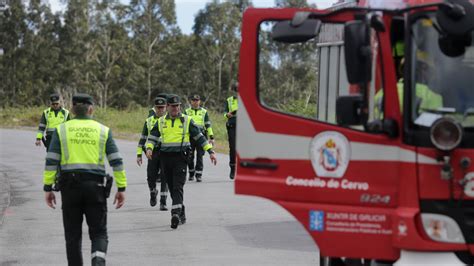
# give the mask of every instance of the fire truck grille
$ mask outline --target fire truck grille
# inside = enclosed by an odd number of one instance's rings
[[[463,234],[467,244],[474,244],[474,200],[452,200],[454,201],[446,200],[423,200],[420,202],[421,212],[424,213],[431,213],[442,214],[450,217],[454,219],[458,224]]]

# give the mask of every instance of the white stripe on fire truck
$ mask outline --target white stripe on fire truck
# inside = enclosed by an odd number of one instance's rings
[[[248,136],[237,138],[237,150],[241,158],[251,159],[260,158],[265,158],[283,160],[310,160],[310,145],[312,138],[308,137],[264,132],[257,132],[254,127],[243,103],[239,96],[239,117],[237,130],[238,136]],[[360,142],[351,142],[351,161],[383,161],[406,162],[413,163],[417,161],[424,164],[439,164],[434,158],[419,154],[411,150],[391,145],[372,144]]]

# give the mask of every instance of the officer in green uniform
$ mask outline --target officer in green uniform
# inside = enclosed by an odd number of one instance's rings
[[[214,146],[214,136],[212,128],[211,123],[207,110],[201,106],[201,98],[199,94],[195,94],[188,97],[191,107],[185,110],[185,114],[192,118],[195,124],[200,130],[203,135],[208,139],[210,144]],[[203,164],[203,156],[205,152],[199,144],[198,146],[195,140],[191,138],[191,150],[189,154],[188,164],[189,170],[189,181],[194,181],[194,174],[196,177],[196,182],[202,182]],[[194,165],[194,159],[196,153],[196,165]]]
[[[36,137],[36,143],[35,141],[36,146],[40,146],[42,141],[47,150],[48,150],[52,135],[57,125],[58,125],[70,119],[69,115],[69,111],[63,108],[62,108],[60,100],[60,95],[56,93],[52,93],[50,97],[51,104],[49,108],[45,109],[42,114]],[[43,135],[46,130],[46,136]]]
[[[161,93],[156,96],[157,97],[167,99],[168,95],[168,93]],[[155,109],[154,107],[150,109],[149,110],[148,117],[155,115]]]
[[[167,104],[166,99],[157,96],[154,100],[154,108],[153,115],[147,118],[145,122],[142,130],[142,134],[138,144],[137,151],[137,163],[140,167],[142,163],[142,152],[146,149],[145,144],[151,130],[158,121],[159,117],[163,116],[166,112],[166,108]],[[160,165],[159,154],[159,144],[154,150],[152,159],[148,160],[147,167],[147,179],[148,185],[150,192],[150,204],[153,208],[157,203],[157,196],[158,192],[156,188],[156,184],[159,177],[163,175]],[[166,201],[168,193],[168,190],[166,182],[165,177],[161,177],[159,182],[161,182],[160,203],[160,210],[165,211],[167,210],[166,205]]]
[[[160,118],[157,123],[151,131],[146,145],[147,149],[146,154],[149,160],[152,158],[154,147],[161,142],[160,151],[160,159],[163,172],[166,177],[172,200],[172,205],[171,212],[172,216],[171,221],[171,228],[176,229],[179,223],[183,224],[186,222],[185,209],[183,203],[184,185],[186,180],[187,158],[190,147],[190,139],[192,138],[207,151],[210,155],[211,162],[215,165],[217,162],[215,154],[207,140],[189,116],[182,114],[180,109],[181,101],[179,96],[170,94],[167,101],[168,105],[168,113]]]
[[[82,265],[82,228],[83,216],[85,215],[89,229],[89,236],[92,242],[91,251],[92,265],[105,265],[108,241],[107,228],[107,209],[106,196],[110,182],[105,182],[105,167],[104,162],[106,157],[113,170],[118,191],[115,196],[114,203],[117,209],[123,206],[125,199],[125,190],[127,182],[122,159],[109,128],[91,119],[93,111],[93,98],[87,94],[77,94],[72,97],[75,119],[68,121],[57,126],[52,136],[50,148],[46,157],[46,164],[43,179],[46,204],[54,210],[56,203],[55,195],[52,191],[52,186],[59,166],[61,170],[59,183],[61,192],[63,221],[66,243],[68,265]]]
[[[227,120],[226,125],[228,135],[229,149],[229,154],[230,160],[229,158],[230,173],[229,175],[230,179],[234,179],[235,175],[236,163],[236,125],[238,105],[238,100],[236,95],[234,95],[227,98],[224,109],[224,116]],[[237,84],[232,85],[232,89],[235,94],[238,92],[238,82]]]

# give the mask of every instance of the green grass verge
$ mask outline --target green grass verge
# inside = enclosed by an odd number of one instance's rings
[[[144,122],[148,113],[149,108],[140,107],[129,110],[119,110],[111,108],[104,109],[100,108],[95,109],[94,119],[111,128],[115,137],[138,142]],[[0,126],[9,128],[22,127],[30,127],[37,128],[42,112],[46,107],[27,107],[23,108],[12,108],[0,109]],[[228,153],[228,146],[226,129],[225,124],[225,119],[221,113],[210,111],[209,112],[216,141],[215,151],[223,153]]]

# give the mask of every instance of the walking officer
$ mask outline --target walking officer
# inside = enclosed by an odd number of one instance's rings
[[[159,178],[161,184],[160,201],[160,210],[164,211],[168,210],[166,207],[166,201],[168,193],[168,190],[165,178],[162,173],[160,164],[159,155],[159,145],[157,145],[154,150],[153,155],[151,160],[148,160],[147,167],[147,180],[150,193],[150,204],[153,208],[157,203],[157,196],[158,192],[156,188],[156,184]],[[151,130],[158,121],[159,117],[163,116],[166,112],[166,106],[167,104],[166,99],[157,96],[154,100],[154,108],[153,115],[147,118],[144,124],[141,137],[138,144],[137,151],[137,163],[140,167],[142,163],[142,152],[147,150],[146,149],[145,145],[147,140],[150,135]]]
[[[159,94],[155,97],[164,98],[166,100],[168,96],[168,94],[166,93],[161,93]],[[149,117],[154,115],[155,113],[155,109],[154,107],[150,109],[149,108],[148,117]]]
[[[59,184],[61,193],[63,222],[65,235],[68,265],[83,265],[82,250],[82,224],[84,214],[89,228],[89,236],[92,242],[91,251],[92,265],[105,265],[108,242],[107,227],[107,207],[106,198],[111,186],[111,178],[103,178],[106,176],[104,162],[106,157],[113,170],[118,191],[115,195],[114,203],[117,209],[123,206],[125,199],[125,189],[127,185],[127,180],[123,166],[123,162],[109,128],[91,119],[93,111],[93,100],[90,95],[81,93],[73,96],[73,112],[76,118],[59,125],[53,133],[50,148],[46,157],[46,164],[43,179],[46,204],[54,210],[56,203],[55,193],[51,192],[57,169],[61,168]]]
[[[151,134],[146,145],[147,150],[146,154],[149,159],[152,159],[154,147],[161,141],[160,152],[160,159],[163,172],[166,177],[172,200],[172,205],[171,212],[172,216],[171,221],[171,228],[176,229],[179,223],[183,224],[186,222],[185,207],[183,204],[184,185],[186,180],[187,158],[190,147],[190,139],[192,138],[207,151],[210,155],[211,162],[215,165],[217,162],[216,157],[211,145],[209,144],[204,136],[189,116],[181,113],[180,105],[181,103],[180,97],[176,95],[169,95],[167,102],[168,104],[168,113],[164,116],[160,117],[157,124],[153,128],[150,133]]]
[[[195,124],[200,130],[203,135],[208,139],[210,144],[214,146],[214,136],[209,117],[207,110],[201,106],[201,98],[199,94],[195,94],[191,96],[190,95],[189,99],[191,107],[185,110],[185,114],[189,116],[193,120]],[[193,181],[195,175],[197,183],[202,181],[203,165],[203,156],[205,152],[199,144],[198,146],[195,140],[193,139],[190,140],[191,145],[191,149],[189,153],[188,165],[189,169],[189,181]],[[196,153],[196,165],[194,165],[194,159]]]
[[[49,145],[51,141],[52,134],[55,130],[56,126],[70,119],[68,110],[64,109],[61,105],[60,99],[60,95],[56,93],[50,94],[50,107],[44,110],[41,117],[36,138],[36,143],[35,141],[36,146],[40,146],[42,141],[48,152]],[[46,130],[46,136],[43,135]]]
[[[235,175],[236,163],[236,123],[238,107],[238,100],[236,94],[238,91],[238,82],[237,84],[232,85],[232,89],[235,95],[228,97],[226,101],[225,108],[224,116],[227,120],[226,127],[228,135],[229,149],[229,156],[230,176],[229,174],[230,179],[234,179]]]

